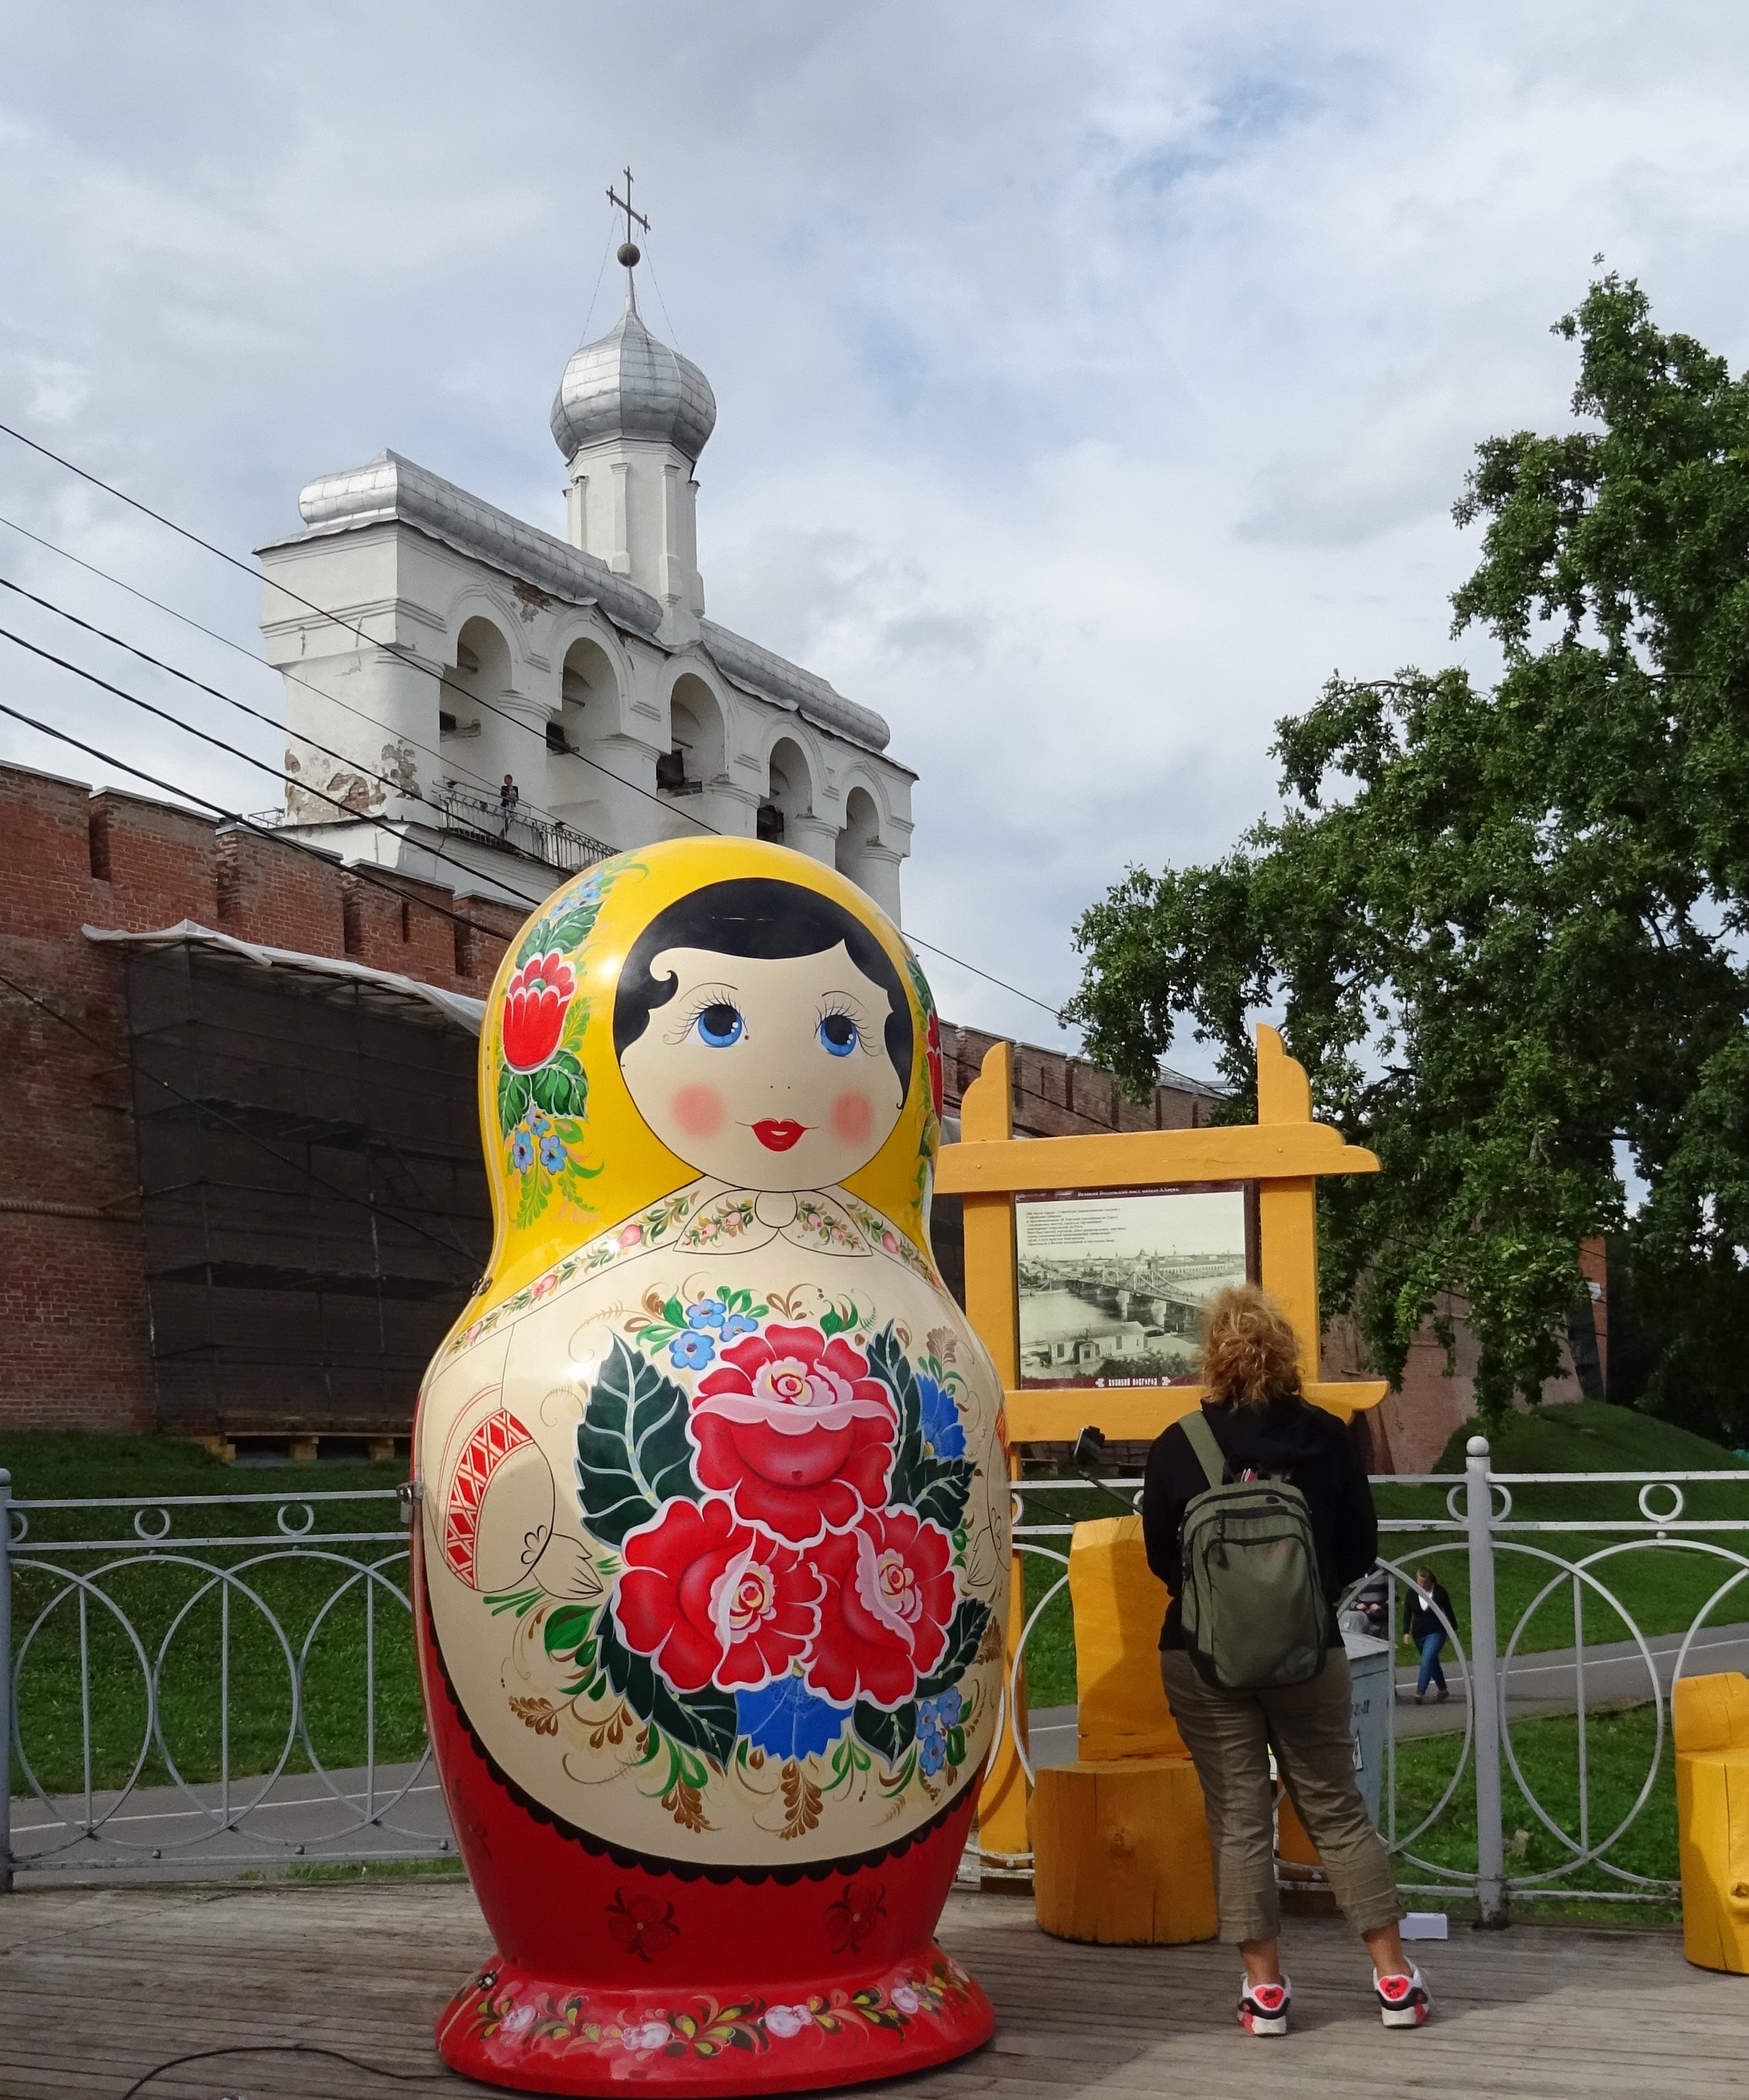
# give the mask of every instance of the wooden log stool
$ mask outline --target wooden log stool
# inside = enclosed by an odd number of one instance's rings
[[[1685,1953],[1692,1964],[1710,1969],[1749,1974],[1749,1679],[1736,1672],[1677,1679],[1672,1690]]]
[[[1167,1593],[1146,1566],[1139,1516],[1076,1524],[1071,1539],[1068,1576],[1077,1654],[1078,1762],[1038,1771],[1030,1811],[1037,1922],[1056,1937],[1102,1943],[1173,1943],[1212,1938],[1217,1926],[1212,1864],[1202,1791],[1160,1685],[1157,1649]]]

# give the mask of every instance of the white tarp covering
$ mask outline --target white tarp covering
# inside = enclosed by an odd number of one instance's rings
[[[140,947],[158,947],[190,943],[227,951],[263,967],[285,967],[350,980],[423,999],[477,1036],[483,1025],[484,1001],[431,985],[409,975],[386,971],[352,961],[276,949],[246,942],[186,919],[173,927],[137,932],[84,926],[82,930],[89,940]]]

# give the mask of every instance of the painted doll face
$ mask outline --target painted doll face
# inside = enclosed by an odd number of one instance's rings
[[[843,1180],[872,1158],[896,1126],[905,1090],[886,1051],[888,993],[856,968],[842,944],[815,955],[779,960],[748,959],[700,948],[670,948],[651,958],[651,977],[678,978],[674,998],[651,1011],[643,1032],[622,1052],[621,1068],[635,1105],[662,1142],[694,1168],[741,1188],[788,1191],[820,1188]]]

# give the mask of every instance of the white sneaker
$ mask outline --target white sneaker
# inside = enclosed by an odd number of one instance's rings
[[[1431,1996],[1419,1968],[1412,1965],[1409,1974],[1376,1977],[1376,1992],[1385,2027],[1417,2027],[1426,2022],[1431,2010]]]
[[[1248,2033],[1262,2036],[1283,2036],[1287,2032],[1291,1984],[1285,1976],[1279,1984],[1251,1985],[1243,1976],[1238,2020]]]

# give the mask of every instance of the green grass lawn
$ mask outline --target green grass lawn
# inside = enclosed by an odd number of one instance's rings
[[[174,1510],[170,1540],[267,1534],[276,1542],[266,1547],[225,1545],[192,1550],[203,1569],[152,1561],[128,1512],[36,1511],[15,1560],[13,1604],[20,1741],[38,1780],[49,1792],[78,1791],[86,1781],[81,1710],[88,1698],[91,1718],[90,1784],[100,1789],[124,1783],[140,1762],[139,1783],[158,1784],[171,1776],[164,1754],[192,1781],[218,1777],[227,1731],[230,1770],[241,1775],[310,1767],[303,1730],[325,1766],[361,1764],[373,1743],[379,1762],[417,1757],[425,1738],[407,1609],[382,1582],[367,1608],[364,1582],[338,1560],[280,1551],[276,1507],[306,1492],[394,1489],[405,1476],[404,1463],[333,1462],[269,1467],[232,1467],[175,1439],[33,1433],[0,1437],[0,1464],[11,1472],[15,1498],[262,1493],[276,1498],[252,1510]],[[331,1551],[382,1562],[386,1584],[404,1590],[407,1568],[394,1502],[308,1503],[312,1535],[351,1530],[395,1533],[375,1546],[336,1546]],[[81,1595],[57,1575],[29,1566],[33,1547],[89,1538],[115,1540],[113,1551],[69,1555],[63,1564],[104,1573],[84,1597],[84,1667],[81,1672]],[[161,1743],[149,1735],[146,1673],[120,1613],[125,1613],[159,1675]],[[303,1727],[295,1731],[289,1648],[305,1662]],[[220,1698],[227,1604],[212,1570],[230,1570],[228,1699]],[[375,1711],[366,1704],[367,1647],[374,1634]],[[12,1790],[27,1784],[15,1752]]]
[[[1580,1820],[1577,1716],[1554,1716],[1513,1723],[1510,1737],[1523,1775],[1552,1822],[1574,1840],[1584,1830],[1593,1845],[1609,1838],[1631,1812],[1652,1765],[1657,1736],[1656,1710],[1648,1705],[1586,1717],[1586,1820]],[[1628,1873],[1674,1881],[1678,1873],[1676,1817],[1672,1762],[1667,1734],[1650,1796],[1628,1829],[1603,1856]],[[1398,1743],[1397,1755],[1397,1833],[1404,1838],[1438,1802],[1451,1780],[1461,1746],[1460,1736],[1437,1736]],[[1575,1853],[1532,1811],[1508,1767],[1502,1774],[1508,1879],[1544,1874],[1571,1860]],[[1477,1851],[1473,1789],[1467,1772],[1438,1820],[1407,1848],[1423,1860],[1473,1873]],[[1591,1864],[1570,1877],[1575,1886],[1597,1889],[1620,1887],[1599,1865]],[[1424,1877],[1411,1864],[1400,1864],[1399,1877],[1409,1882]]]

